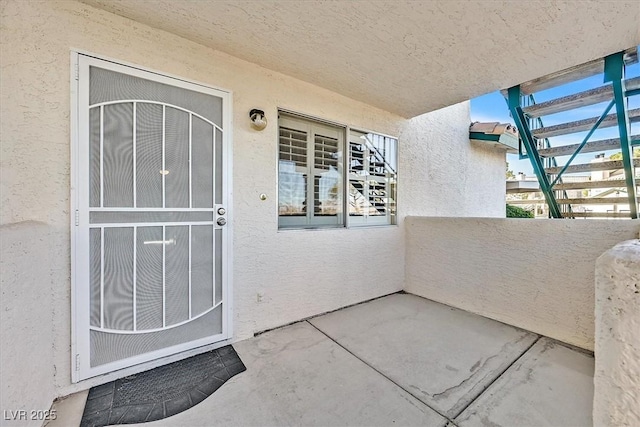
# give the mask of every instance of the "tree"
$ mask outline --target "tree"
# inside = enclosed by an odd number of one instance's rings
[[[506,162],[506,178],[507,180],[511,179],[515,179],[515,175],[513,171],[509,169],[509,164],[510,163]]]
[[[534,218],[534,216],[533,212],[511,205],[507,204],[506,207],[506,217],[509,218]]]
[[[622,158],[622,153],[620,152],[618,152],[613,154],[608,158],[611,160],[621,160]],[[640,148],[635,148],[633,151],[633,158],[640,158]]]

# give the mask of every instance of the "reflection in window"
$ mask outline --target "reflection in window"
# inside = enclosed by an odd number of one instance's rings
[[[397,139],[372,133],[367,133],[351,130],[349,141],[349,172],[348,176],[349,188],[348,210],[350,219],[349,223],[353,226],[366,225],[396,224],[396,216],[397,143]]]

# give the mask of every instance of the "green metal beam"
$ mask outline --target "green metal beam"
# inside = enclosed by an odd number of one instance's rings
[[[624,76],[624,62],[623,58],[624,52],[620,52],[615,54],[605,57],[605,82],[611,82],[613,90],[618,124],[623,164],[625,173],[625,179],[630,209],[631,218],[638,218],[638,202],[634,175],[633,158],[630,136],[630,129],[629,120],[627,112],[627,101],[625,97]]]
[[[555,218],[562,218],[562,213],[551,187],[540,156],[537,150],[534,138],[527,124],[527,120],[520,105],[521,94],[520,90],[520,86],[515,86],[508,89],[508,102],[511,113],[522,140],[531,163],[550,211],[551,216]]]
[[[485,141],[498,142],[500,138],[501,135],[495,134],[487,134],[483,132],[470,132],[470,139],[473,139]]]
[[[609,112],[613,106],[616,101],[612,100],[601,115],[592,128],[585,137],[582,142],[571,156],[564,166],[557,175],[555,179],[551,184],[551,188],[560,180],[563,174],[586,144],[602,122],[607,116]]]

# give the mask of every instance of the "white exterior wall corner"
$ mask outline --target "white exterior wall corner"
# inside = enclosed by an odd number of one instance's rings
[[[470,110],[470,102],[464,102],[410,119],[400,138],[400,146],[402,150],[409,151],[400,157],[400,171],[399,202],[403,215],[462,217],[505,217],[505,185],[504,181],[505,151],[480,143],[473,143],[469,141]],[[406,141],[416,141],[407,147]]]
[[[640,426],[640,240],[635,239],[620,243],[599,257],[596,264],[595,347],[594,404],[593,413],[594,425],[598,427],[621,426]]]
[[[445,151],[456,156],[455,167],[460,171],[479,166],[468,142],[468,103],[409,120],[163,32],[75,1],[28,2],[15,0],[2,2],[0,101],[11,108],[0,109],[2,150],[1,217],[3,225],[33,219],[47,224],[51,238],[46,246],[50,259],[50,300],[39,308],[54,320],[47,324],[33,323],[30,327],[39,329],[45,337],[53,327],[53,372],[38,375],[39,388],[48,387],[48,375],[55,373],[55,393],[61,396],[99,383],[99,379],[72,385],[70,369],[71,290],[70,279],[70,60],[71,48],[233,91],[233,171],[234,289],[234,340],[244,339],[259,331],[403,289],[404,283],[404,231],[401,218],[409,212],[420,216],[445,211],[451,214],[472,213],[465,194],[466,184],[451,172],[451,163],[439,158],[443,141],[453,149]],[[288,109],[361,128],[399,136],[400,190],[400,226],[362,229],[278,232],[277,225],[277,108]],[[254,131],[249,127],[248,113],[253,107],[265,110],[270,123],[263,132]],[[37,253],[44,247],[25,230],[22,241],[24,253]],[[268,195],[265,201],[260,200],[260,193]],[[371,262],[370,253],[375,252],[375,262]],[[12,359],[8,368],[19,362]],[[15,269],[28,268],[17,264]]]
[[[0,311],[0,383],[2,387],[0,394],[0,409],[3,426],[40,426],[43,420],[33,419],[31,411],[47,411],[56,395],[53,379],[54,373],[53,349],[54,345],[53,325],[51,269],[50,258],[51,228],[45,224],[30,221],[0,226],[0,259],[1,283],[0,288],[2,304]]]
[[[480,218],[432,218],[410,217],[405,219],[406,236],[406,291],[414,294],[532,331],[589,350],[594,350],[594,317],[595,297],[593,288],[596,259],[606,250],[619,242],[636,237],[640,224],[640,220],[547,220]]]

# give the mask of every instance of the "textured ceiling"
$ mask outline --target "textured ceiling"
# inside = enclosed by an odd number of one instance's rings
[[[85,3],[169,32],[232,55],[406,117],[411,117],[613,53],[640,43],[640,1],[507,1],[279,1],[155,0],[81,0]]]

